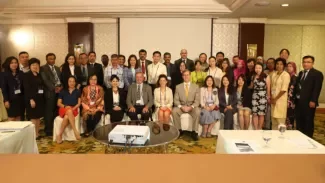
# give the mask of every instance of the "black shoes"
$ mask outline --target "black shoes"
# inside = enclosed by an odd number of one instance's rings
[[[191,134],[191,136],[194,141],[198,141],[199,139],[198,135],[194,130]]]

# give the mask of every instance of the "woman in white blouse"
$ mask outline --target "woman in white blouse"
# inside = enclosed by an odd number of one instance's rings
[[[156,109],[156,114],[158,117],[159,122],[161,122],[165,124],[169,124],[170,120],[171,110],[172,112],[173,100],[173,96],[172,91],[168,86],[167,88],[168,84],[167,76],[165,75],[160,75],[157,82],[157,87],[154,91],[154,102]]]
[[[216,58],[213,56],[212,55],[209,59],[209,68],[207,74],[207,76],[212,76],[214,79],[216,87],[220,87],[221,85],[221,79],[223,75],[222,70],[216,66]]]
[[[200,93],[201,93],[200,101],[202,110],[201,111],[200,123],[203,127],[201,137],[204,138],[208,137],[209,139],[211,136],[211,131],[214,126],[216,122],[220,120],[221,116],[219,109],[219,105],[218,92],[217,88],[215,87],[215,83],[213,77],[211,76],[207,76],[205,80],[204,85],[201,89]]]

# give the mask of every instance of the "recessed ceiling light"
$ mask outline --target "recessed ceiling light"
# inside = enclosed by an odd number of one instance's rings
[[[290,5],[288,4],[281,4],[282,7],[288,7]]]

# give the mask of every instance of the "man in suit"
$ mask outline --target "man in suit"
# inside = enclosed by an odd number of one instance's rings
[[[174,98],[174,106],[172,113],[175,125],[175,127],[179,129],[182,135],[180,116],[184,113],[187,113],[191,115],[193,123],[192,126],[192,133],[191,135],[193,140],[197,141],[198,139],[198,134],[197,134],[199,122],[200,112],[199,106],[200,102],[200,91],[199,86],[195,84],[190,82],[191,78],[189,70],[185,70],[182,74],[183,79],[184,83],[177,85],[176,88]]]
[[[186,68],[190,71],[191,71],[191,72],[195,70],[195,68],[194,61],[187,58],[187,51],[186,49],[182,49],[180,53],[181,58],[177,60],[174,62],[177,68],[179,68],[179,66],[182,61],[186,64]]]
[[[28,63],[29,59],[29,55],[28,52],[24,51],[23,51],[19,53],[19,69],[24,73],[28,73],[26,72],[30,71],[29,65]],[[23,103],[22,106],[23,104],[22,108],[22,112],[20,116],[21,116],[21,121],[25,121],[26,117],[25,116],[25,106]]]
[[[297,130],[312,138],[314,130],[314,119],[316,108],[319,105],[318,100],[321,91],[323,80],[323,74],[319,71],[313,68],[314,63],[315,59],[313,56],[303,56],[303,71],[300,71],[299,75],[297,78],[295,89],[296,103],[295,102],[296,108],[295,107],[296,122]]]
[[[144,74],[144,81],[147,82],[148,76],[147,77],[148,69],[148,65],[152,63],[152,61],[146,59],[147,55],[147,51],[143,49],[142,48],[139,52],[139,56],[138,65],[141,69],[143,74]]]
[[[29,71],[30,70],[28,62],[29,60],[29,54],[25,51],[23,51],[19,53],[19,66],[20,70],[24,72],[25,73]]]
[[[144,79],[144,76],[142,72],[137,72],[136,75],[136,83],[129,86],[127,98],[126,102],[128,107],[128,116],[129,116],[131,120],[139,120],[137,116],[139,114],[141,114],[141,120],[147,120],[151,117],[151,113],[150,110],[153,104],[153,99],[151,87],[148,85],[143,83]]]
[[[173,73],[175,72],[175,65],[171,63],[171,54],[169,52],[165,52],[167,53],[164,53],[164,65],[166,66],[167,72],[168,86],[171,87]]]
[[[82,53],[79,55],[80,65],[82,76],[80,91],[83,91],[83,88],[88,85],[88,55],[86,53]]]
[[[40,72],[45,88],[44,87],[45,107],[45,115],[44,113],[45,128],[44,130],[47,136],[52,136],[53,132],[53,123],[57,113],[57,107],[58,93],[61,91],[62,87],[61,73],[59,67],[55,66],[56,55],[53,53],[47,53],[46,58],[47,64],[41,67]]]
[[[88,68],[88,76],[90,76],[94,74],[97,76],[97,84],[101,86],[105,86],[103,85],[104,83],[104,79],[103,79],[104,77],[103,68],[101,64],[97,63],[96,62],[96,53],[94,51],[90,51],[88,55],[89,59]]]

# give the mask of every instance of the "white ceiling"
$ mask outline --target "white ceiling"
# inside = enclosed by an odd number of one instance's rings
[[[250,0],[241,7],[232,13],[228,15],[224,15],[219,17],[228,17],[232,18],[245,17],[260,18],[281,19],[285,19],[308,20],[325,20],[325,0]],[[254,5],[259,2],[263,2],[263,1],[270,2],[270,6],[260,7]],[[289,7],[281,7],[281,4],[285,4],[289,4]],[[225,0],[218,0],[221,1],[227,1]]]
[[[196,17],[200,16],[204,17],[223,18],[257,18],[280,19],[311,20],[325,20],[325,0],[236,0],[151,0],[136,0],[138,1],[129,0],[50,0],[46,1],[42,0],[0,0],[0,19],[19,19],[30,18],[28,19],[47,18],[86,17],[100,18],[123,17],[143,16],[170,17]],[[255,4],[262,1],[268,1],[271,5],[264,7],[255,6]],[[281,7],[281,3],[288,3],[290,7]]]

